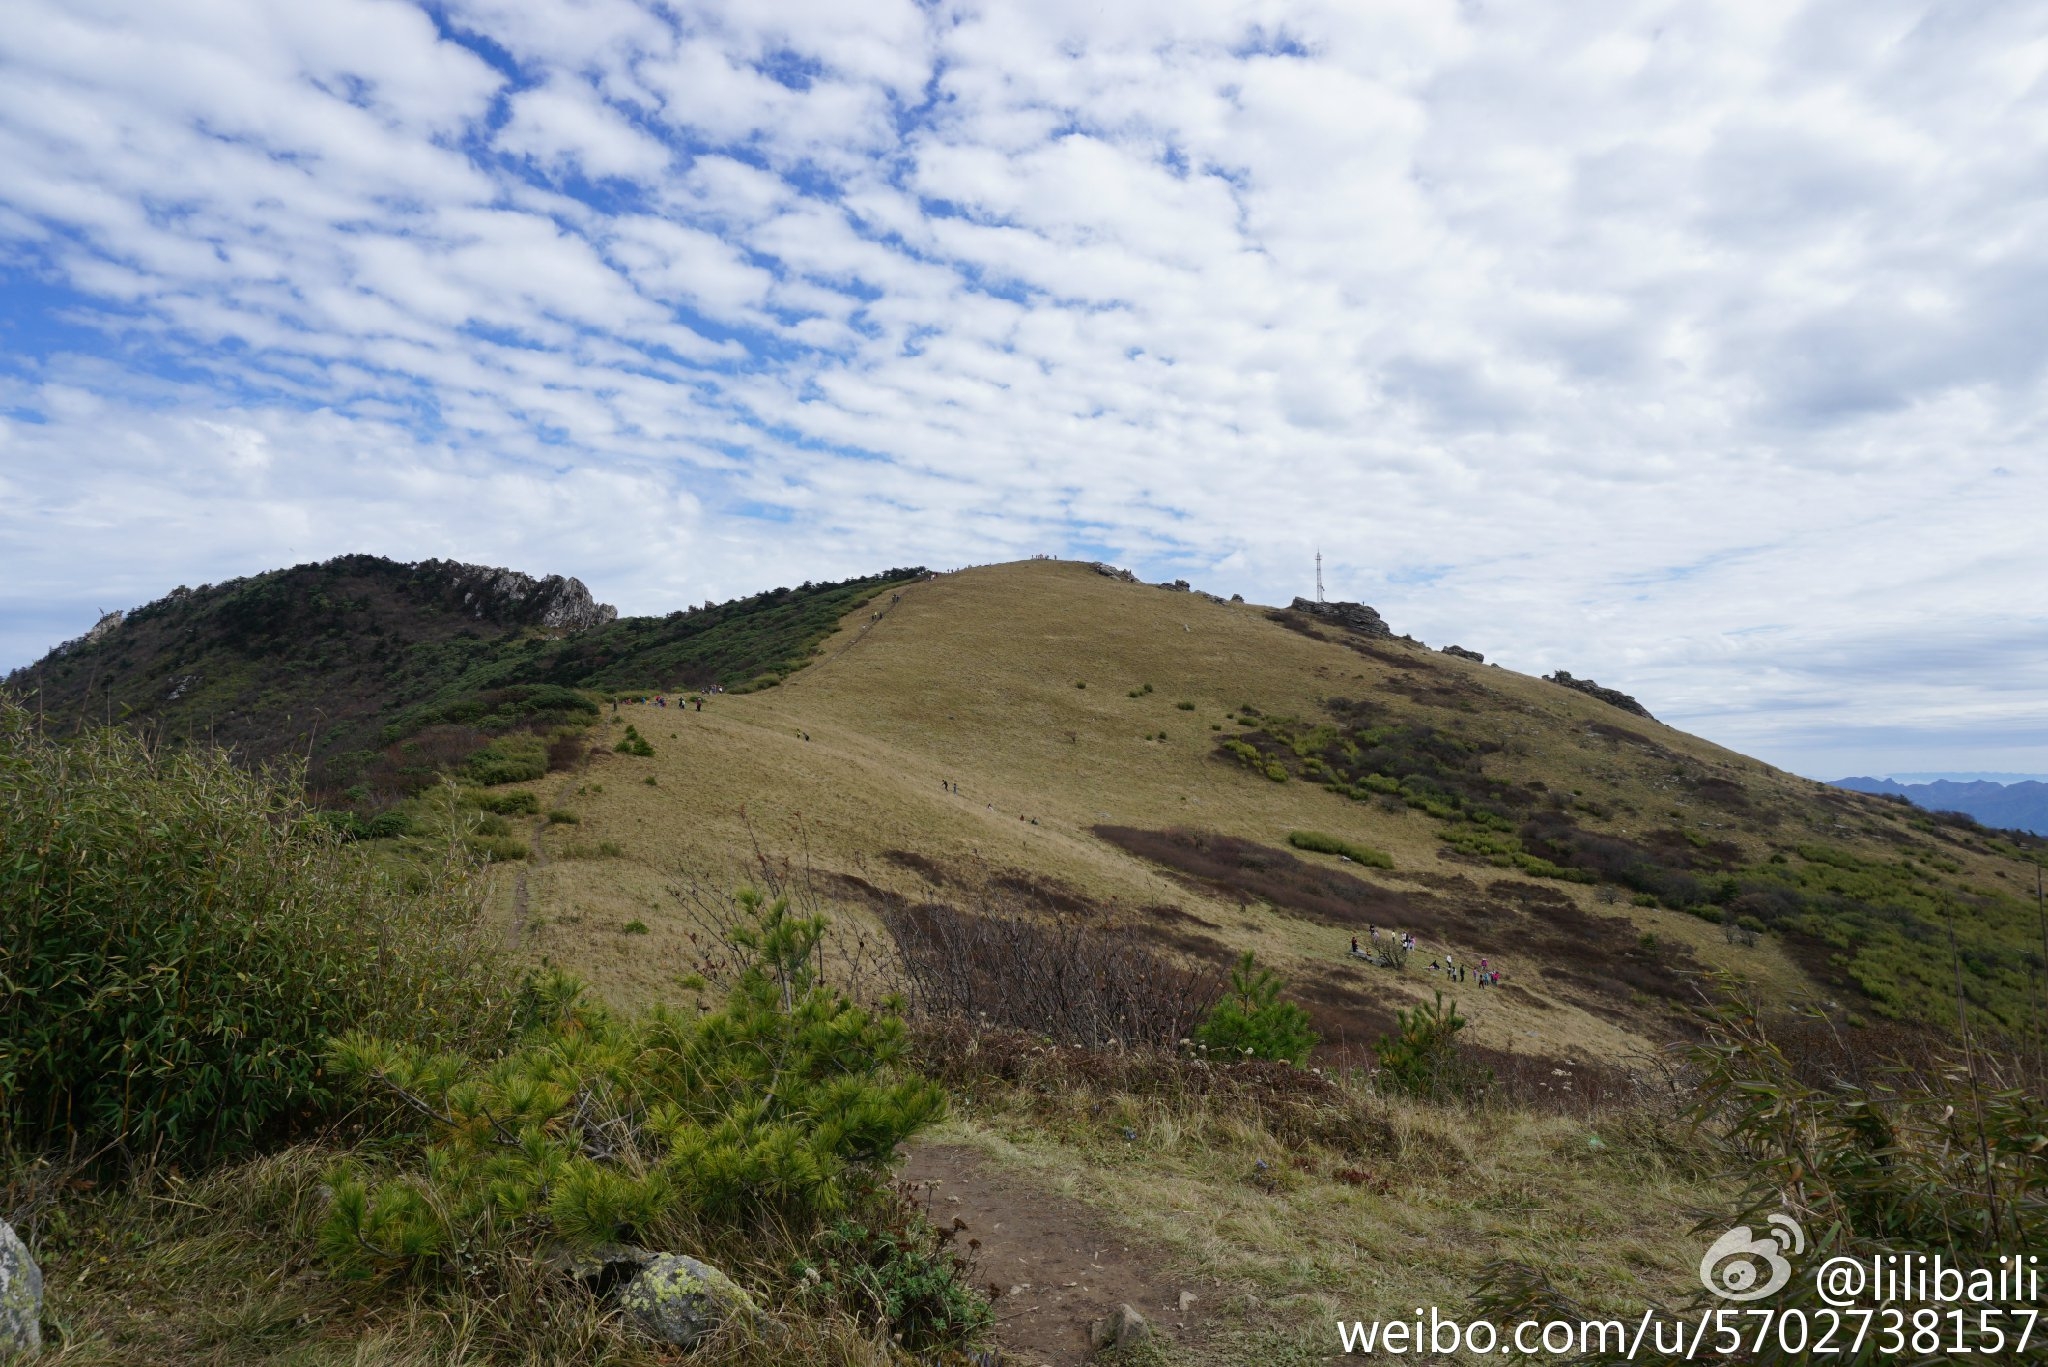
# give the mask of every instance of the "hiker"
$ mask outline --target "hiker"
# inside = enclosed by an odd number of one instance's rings
[[[1359,938],[1354,934],[1350,940],[1350,956],[1357,957],[1361,955]]]
[[[695,709],[697,712],[701,712],[703,707],[703,700],[700,698],[695,701]]]

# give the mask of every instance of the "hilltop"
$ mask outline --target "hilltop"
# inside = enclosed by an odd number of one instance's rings
[[[778,689],[712,698],[700,712],[626,701],[602,725],[634,728],[655,753],[631,756],[599,743],[585,769],[530,783],[538,808],[568,812],[576,824],[535,823],[532,864],[504,882],[508,917],[516,880],[523,941],[635,1000],[663,997],[693,928],[669,894],[682,870],[715,882],[745,875],[736,850],[802,855],[850,911],[882,918],[916,905],[1076,916],[1212,966],[1249,947],[1286,971],[1332,1041],[1361,1045],[1444,979],[1430,959],[1489,960],[1508,975],[1502,992],[1458,989],[1483,1043],[1564,1058],[1618,1058],[1668,1037],[1701,969],[1738,970],[1778,1001],[1825,1001],[1845,1021],[1953,1019],[1952,920],[1972,1006],[2015,1026],[2026,1016],[2039,960],[2031,865],[2041,847],[1802,779],[1576,690],[1320,616],[1141,584],[1078,563],[1033,561],[903,582],[882,606],[853,612]],[[1343,952],[1373,929],[1416,932],[1424,949],[1402,974],[1369,967]],[[1359,859],[1290,845],[1295,835],[1325,836]]]
[[[60,730],[110,719],[129,721],[171,739],[209,739],[258,760],[280,755],[309,757],[314,788],[331,796],[356,786],[356,801],[375,807],[416,787],[416,767],[390,748],[436,726],[460,728],[434,736],[427,748],[438,761],[458,763],[487,743],[491,714],[521,720],[568,705],[554,689],[714,686],[735,690],[766,686],[799,666],[840,617],[889,585],[922,573],[910,568],[838,583],[786,588],[650,617],[620,617],[612,606],[596,603],[580,580],[439,560],[405,563],[368,555],[349,555],[193,589],[182,586],[137,610],[115,614],[5,680]]]

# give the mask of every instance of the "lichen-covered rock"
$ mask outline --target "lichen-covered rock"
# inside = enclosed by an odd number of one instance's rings
[[[1484,657],[1482,653],[1453,644],[1442,647],[1442,653],[1470,660],[1476,663],[1484,663]]]
[[[691,1349],[734,1315],[755,1319],[760,1312],[745,1291],[719,1270],[686,1255],[654,1254],[620,1292],[620,1304],[629,1319],[640,1331],[659,1341]]]
[[[26,1247],[7,1223],[0,1220],[0,1361],[41,1347],[40,1320],[43,1291],[41,1271]]]
[[[1132,571],[1101,562],[1091,562],[1093,569],[1099,574],[1125,582],[1138,583],[1136,575]]]

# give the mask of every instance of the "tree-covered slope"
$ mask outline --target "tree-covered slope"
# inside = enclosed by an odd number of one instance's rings
[[[908,568],[837,583],[801,585],[655,617],[618,618],[574,580],[433,560],[408,564],[368,555],[353,555],[173,593],[97,628],[8,677],[7,683],[60,730],[90,720],[129,719],[170,740],[208,737],[254,759],[297,753],[312,758],[316,785],[349,784],[378,749],[431,724],[520,716],[549,697],[522,686],[615,690],[762,687],[801,667],[841,616],[889,586],[922,573]]]

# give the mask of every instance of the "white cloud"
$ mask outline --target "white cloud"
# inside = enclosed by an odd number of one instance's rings
[[[507,152],[527,156],[550,169],[572,168],[593,180],[612,177],[636,180],[652,179],[668,168],[673,154],[663,143],[637,129],[619,110],[603,102],[591,88],[573,80],[558,80],[522,92],[512,99],[509,119],[498,131],[496,143]]]
[[[170,585],[353,549],[484,559],[580,574],[630,611],[916,560],[942,565],[1093,544],[1254,597],[1286,598],[1320,544],[1334,586],[1433,641],[1458,640],[1516,667],[1589,673],[1716,737],[1810,769],[2048,768],[2048,639],[2023,593],[2048,567],[2030,509],[2048,505],[2039,453],[2048,406],[2048,200],[2033,170],[2048,151],[2048,18],[2016,0],[1958,9],[1917,3],[1473,9],[1448,0],[1393,3],[845,4],[464,0],[437,13],[389,0],[279,8],[245,0],[17,1],[0,35],[0,539],[16,575],[0,595],[0,642],[11,663]]]

